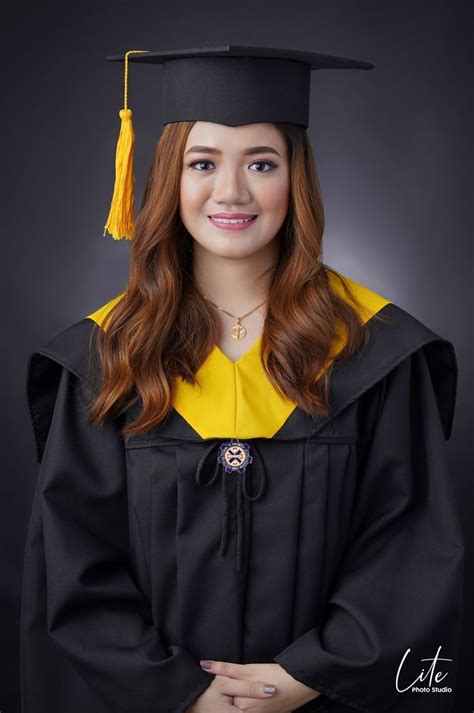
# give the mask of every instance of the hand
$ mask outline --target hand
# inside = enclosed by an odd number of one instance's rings
[[[241,709],[235,707],[233,703],[234,699],[237,695],[246,697],[239,700],[250,700],[254,701],[258,698],[263,699],[271,698],[274,693],[265,693],[264,689],[265,683],[256,681],[237,680],[223,675],[216,675],[212,680],[210,684],[204,692],[195,700],[193,704],[186,709],[185,713],[241,713]],[[263,706],[260,710],[266,710]]]
[[[246,713],[290,713],[310,700],[318,697],[320,693],[292,677],[286,670],[277,663],[267,664],[239,664],[222,661],[212,661],[212,669],[204,669],[215,674],[215,678],[209,687],[188,710],[188,713],[220,713],[220,704],[223,704],[222,711],[229,712],[246,711]],[[263,694],[263,687],[266,683],[276,686],[275,694]],[[207,698],[202,708],[198,702],[205,697],[208,692]]]

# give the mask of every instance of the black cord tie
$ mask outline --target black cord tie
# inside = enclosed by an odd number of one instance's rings
[[[231,441],[221,442],[217,440],[208,447],[198,463],[195,474],[196,483],[205,487],[211,486],[215,482],[220,469],[221,475],[222,515],[222,526],[219,556],[223,557],[227,549],[229,528],[228,474],[234,474],[237,478],[237,503],[236,507],[237,521],[236,560],[236,571],[242,571],[242,550],[244,521],[243,517],[242,496],[249,501],[256,501],[262,496],[266,485],[266,473],[263,460],[255,443],[252,444],[255,459],[250,453],[250,445],[232,437]],[[261,473],[260,485],[255,495],[249,495],[247,488],[247,469],[251,464],[258,465]],[[214,450],[219,445],[219,450],[213,475],[207,482],[202,482],[201,475],[204,465],[210,453]]]

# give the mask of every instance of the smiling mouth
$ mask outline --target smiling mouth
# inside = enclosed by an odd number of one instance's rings
[[[247,223],[251,222],[256,219],[256,215],[246,218],[217,218],[212,216],[208,216],[213,222],[223,224],[232,224]]]

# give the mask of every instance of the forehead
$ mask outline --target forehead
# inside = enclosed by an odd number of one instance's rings
[[[236,151],[258,145],[269,145],[284,150],[284,141],[278,129],[272,123],[257,123],[234,126],[202,121],[197,121],[191,130],[187,138],[186,149],[193,145],[199,144],[223,150],[227,149]]]

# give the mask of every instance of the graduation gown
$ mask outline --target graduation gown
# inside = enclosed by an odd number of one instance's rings
[[[98,384],[91,376],[90,332],[120,295],[55,336],[28,358],[27,394],[40,465],[26,545],[21,616],[21,673],[22,713],[184,713],[215,677],[199,667],[200,658],[246,663],[276,663],[321,695],[298,709],[303,712],[436,713],[452,710],[461,622],[463,545],[444,445],[452,429],[457,375],[454,346],[395,304],[345,276],[363,304],[371,338],[365,350],[343,366],[335,366],[331,383],[329,416],[310,417],[271,387],[260,361],[260,338],[234,364],[216,345],[198,372],[199,388],[178,380],[173,410],[159,427],[125,440],[119,427],[138,414],[140,403],[100,428],[85,425],[85,413]],[[383,325],[372,318],[379,312],[389,319]]]

